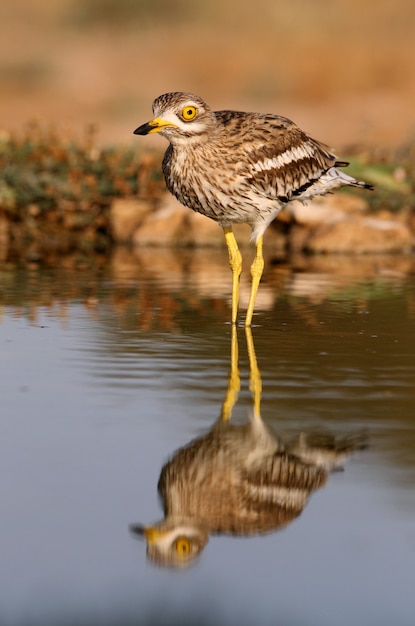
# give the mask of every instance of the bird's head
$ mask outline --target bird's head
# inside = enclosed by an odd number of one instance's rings
[[[193,138],[197,140],[214,128],[215,122],[215,117],[209,106],[199,97],[193,94],[180,92],[174,92],[159,96],[153,103],[153,119],[137,128],[133,133],[139,135],[145,135],[153,133],[159,133],[165,137],[172,143],[189,142]]]
[[[160,565],[168,567],[183,567],[189,565],[200,553],[204,549],[209,537],[208,528],[197,520],[182,518],[168,518],[152,526],[130,525],[130,531],[134,534],[144,538],[147,544],[147,557],[152,561]]]

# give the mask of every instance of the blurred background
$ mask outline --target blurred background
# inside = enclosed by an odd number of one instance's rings
[[[2,0],[0,7],[0,127],[6,130],[18,129],[31,120],[55,124],[81,133],[91,123],[97,125],[101,143],[129,143],[134,141],[132,130],[151,116],[151,101],[165,91],[186,90],[198,93],[215,108],[234,108],[278,113],[291,118],[314,136],[340,148],[358,145],[397,145],[412,140],[415,129],[415,3],[411,0],[257,0],[201,0],[191,3],[185,0]]]

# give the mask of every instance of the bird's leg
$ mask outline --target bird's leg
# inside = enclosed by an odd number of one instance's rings
[[[260,371],[258,367],[255,350],[251,328],[249,327],[245,327],[247,345],[250,367],[250,389],[253,393],[254,405],[254,418],[260,418],[260,407],[262,388],[262,383]]]
[[[235,324],[232,325],[231,346],[231,363],[228,381],[228,385],[225,399],[222,406],[221,417],[221,421],[228,421],[231,417],[232,411],[237,399],[240,388],[240,374],[238,364],[238,350],[237,329]]]
[[[257,239],[256,252],[251,268],[251,272],[252,280],[250,296],[246,315],[245,326],[247,327],[251,325],[252,317],[253,315],[256,297],[264,266],[264,260],[262,251],[263,245],[263,237],[261,236]]]
[[[229,262],[232,272],[232,324],[236,323],[239,299],[239,294],[240,276],[242,269],[242,257],[237,244],[232,228],[228,227],[223,227],[224,234],[229,256]]]

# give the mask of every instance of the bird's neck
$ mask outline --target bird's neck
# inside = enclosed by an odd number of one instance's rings
[[[184,136],[174,136],[168,138],[174,150],[176,148],[180,150],[184,148],[197,148],[206,145],[210,140],[210,135],[207,133],[200,133],[196,134],[191,134]]]

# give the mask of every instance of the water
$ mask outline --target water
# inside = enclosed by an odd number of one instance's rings
[[[108,263],[95,266],[42,268],[4,265],[0,268],[0,500],[1,504],[0,567],[0,624],[95,623],[205,623],[337,625],[356,624],[413,624],[415,605],[413,583],[415,560],[415,315],[414,258],[300,259],[288,266],[268,262],[251,333],[262,383],[261,413],[264,422],[287,439],[301,432],[329,431],[339,437],[367,433],[370,447],[352,455],[343,472],[331,473],[326,485],[312,494],[301,515],[283,529],[263,536],[246,537],[212,536],[197,560],[189,568],[159,568],[147,560],[145,543],[129,533],[129,523],[152,524],[163,517],[156,486],[162,466],[178,448],[209,431],[220,414],[227,393],[231,343],[229,298],[230,280],[225,253],[204,251],[181,253],[146,251],[134,257],[119,250]],[[243,327],[237,330],[241,392],[233,409],[232,423],[241,424],[252,414],[253,392],[249,389],[250,363]],[[247,301],[247,275],[242,282],[242,301]]]

